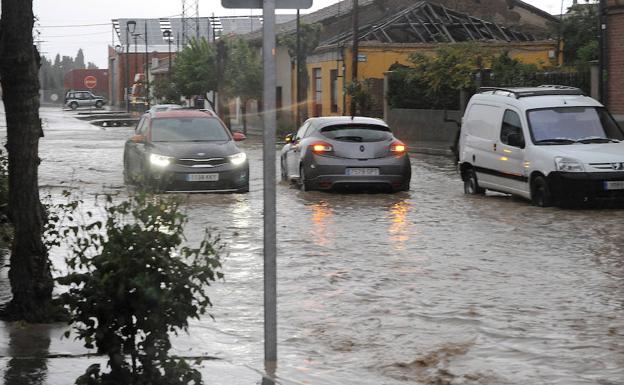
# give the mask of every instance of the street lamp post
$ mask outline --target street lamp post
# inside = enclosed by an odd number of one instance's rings
[[[126,22],[126,57],[124,61],[125,72],[124,96],[126,103],[126,109],[128,113],[130,110],[130,106],[128,94],[129,80],[129,54],[130,34],[134,32],[136,25],[136,21],[131,20]]]
[[[163,35],[166,39],[168,43],[168,73],[169,81],[171,78],[171,69],[172,65],[171,60],[171,39],[172,33],[171,35],[171,30],[164,30]]]

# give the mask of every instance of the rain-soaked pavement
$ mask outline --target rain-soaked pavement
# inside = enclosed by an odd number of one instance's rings
[[[612,385],[624,383],[624,210],[569,210],[537,208],[522,200],[500,195],[466,197],[450,158],[414,154],[411,192],[396,194],[361,194],[303,193],[285,184],[278,184],[278,267],[279,377],[290,383],[323,384],[511,384]],[[188,195],[189,242],[198,242],[206,226],[213,228],[227,243],[228,255],[224,264],[225,281],[212,285],[213,317],[193,322],[189,335],[175,339],[175,352],[181,355],[219,357],[204,368],[208,383],[231,384],[258,383],[263,360],[262,208],[261,145],[252,139],[243,144],[252,162],[252,183],[249,195]],[[40,183],[44,191],[55,196],[69,186],[79,190],[88,205],[100,191],[129,194],[122,181],[122,150],[130,128],[99,128],[74,119],[72,113],[44,107],[45,137],[41,142]],[[66,326],[40,327],[0,324],[0,376],[8,384],[68,384],[93,361],[78,356],[87,352],[71,341],[59,339]],[[5,268],[0,275],[0,300],[8,296]],[[52,254],[56,268],[63,270],[62,252]]]

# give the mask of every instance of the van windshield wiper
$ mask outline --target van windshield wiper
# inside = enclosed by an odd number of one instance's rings
[[[575,141],[577,142],[586,144],[591,143],[619,143],[620,141],[616,139],[607,138],[601,137],[585,137],[587,138],[582,138]]]
[[[534,144],[572,144],[577,142],[578,141],[572,139],[566,138],[551,138],[549,139],[539,140],[534,142]]]

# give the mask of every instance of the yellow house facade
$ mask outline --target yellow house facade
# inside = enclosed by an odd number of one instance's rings
[[[345,86],[351,82],[352,66],[352,55],[350,46],[342,46],[335,45],[321,47],[312,55],[307,58],[307,70],[309,80],[307,90],[307,108],[309,117],[318,116],[342,115],[350,110],[349,97],[344,94]],[[392,65],[398,64],[410,66],[409,56],[413,54],[420,53],[433,56],[441,44],[361,42],[359,47],[358,74],[358,80],[376,79],[382,82],[385,74]],[[511,57],[527,64],[534,64],[540,68],[560,62],[560,58],[555,61],[557,42],[552,40],[540,41],[508,42],[482,42],[476,43],[489,53],[507,51]],[[296,87],[296,77],[293,71],[293,94]]]

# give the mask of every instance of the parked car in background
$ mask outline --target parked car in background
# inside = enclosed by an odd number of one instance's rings
[[[94,107],[99,109],[103,107],[105,103],[104,97],[95,95],[89,91],[68,91],[66,94],[64,104],[65,106],[75,110],[79,107]]]
[[[180,105],[176,104],[159,104],[151,106],[149,112],[160,112],[177,109],[181,109],[184,108]]]
[[[624,133],[603,105],[591,98],[584,95],[580,89],[562,86],[543,86],[528,88],[483,88],[471,98],[464,115],[459,146],[459,167],[464,184],[464,191],[468,194],[484,194],[487,189],[520,196],[532,200],[535,205],[544,207],[560,203],[565,204],[605,198],[624,198]]]
[[[339,187],[350,188],[379,187],[394,191],[409,191],[411,176],[411,166],[406,145],[394,137],[389,127],[383,120],[363,117],[321,117],[308,119],[295,134],[291,134],[286,137],[286,144],[280,152],[282,180],[295,181],[302,190],[328,190]]]
[[[237,132],[232,134],[215,114],[193,110],[174,109],[162,112],[149,112],[143,115],[136,128],[133,136],[125,143],[124,154],[124,180],[128,183],[136,183],[154,187],[160,191],[197,192],[249,192],[249,165],[246,154],[238,148],[235,142],[246,139],[244,135]]]

